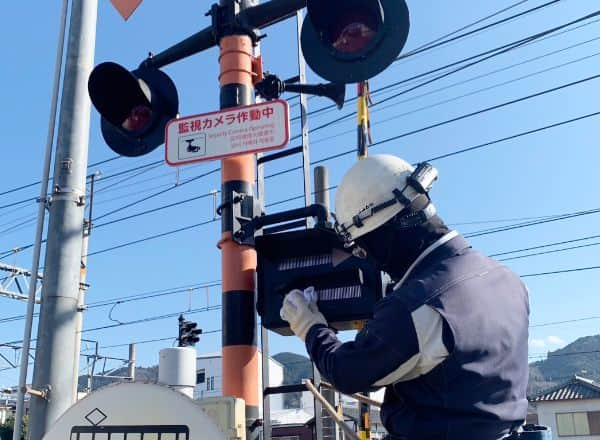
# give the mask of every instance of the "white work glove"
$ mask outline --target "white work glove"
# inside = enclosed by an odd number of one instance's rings
[[[305,341],[307,334],[311,327],[317,324],[322,324],[327,325],[326,319],[320,312],[316,303],[317,297],[313,287],[308,287],[304,292],[296,289],[287,294],[284,300],[280,313],[281,318],[289,323],[291,328],[295,335],[299,337],[302,341]]]

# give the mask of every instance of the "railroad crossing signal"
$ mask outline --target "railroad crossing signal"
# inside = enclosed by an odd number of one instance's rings
[[[164,142],[164,132],[167,122],[178,115],[178,95],[175,85],[165,73],[155,68],[141,67],[131,72],[116,63],[104,62],[95,67],[90,76],[88,83],[88,91],[93,104],[101,115],[101,127],[103,136],[110,149],[123,156],[135,157],[149,153]]]
[[[193,347],[200,339],[198,335],[202,334],[202,329],[197,329],[197,323],[190,321],[186,321],[182,314],[179,319],[179,326],[178,347]]]
[[[354,83],[367,80],[386,69],[397,57],[404,46],[408,36],[409,26],[409,13],[405,0],[307,0],[308,14],[303,25],[301,39],[304,56],[311,69],[327,80],[336,83]]]

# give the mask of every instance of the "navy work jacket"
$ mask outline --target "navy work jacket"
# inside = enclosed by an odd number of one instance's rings
[[[433,251],[414,268],[402,285],[377,304],[373,317],[352,342],[341,343],[332,330],[323,325],[314,325],[306,337],[307,350],[320,371],[340,391],[346,393],[362,392],[383,384],[386,389],[381,414],[382,422],[393,438],[412,440],[498,440],[520,425],[525,418],[527,409],[526,390],[528,375],[528,291],[518,276],[504,266],[472,249],[462,236],[456,236]],[[440,343],[445,354],[436,365],[418,369],[428,347],[438,343],[427,336],[428,322],[417,322],[420,316],[434,316],[440,326]],[[429,314],[419,313],[425,309]]]

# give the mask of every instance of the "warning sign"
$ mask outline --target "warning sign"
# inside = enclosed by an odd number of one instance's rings
[[[166,162],[173,167],[196,162],[221,159],[235,155],[260,152],[284,147],[289,141],[289,110],[287,102],[282,100],[276,100],[253,105],[204,114],[175,119],[167,123],[165,148]]]

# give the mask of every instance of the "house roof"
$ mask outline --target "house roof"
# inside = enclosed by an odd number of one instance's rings
[[[576,400],[595,399],[600,398],[600,385],[592,380],[577,376],[575,376],[569,381],[564,383],[543,391],[528,399],[532,402],[548,402],[553,401]]]

